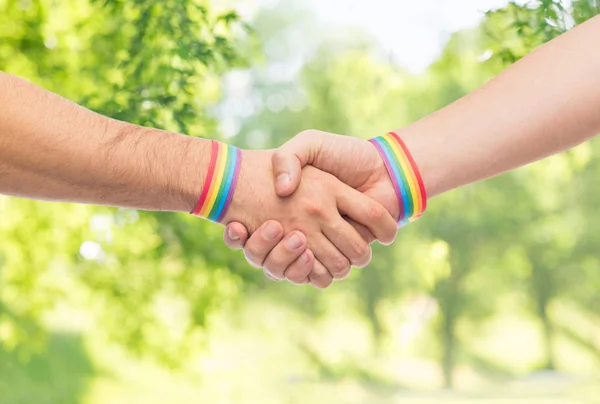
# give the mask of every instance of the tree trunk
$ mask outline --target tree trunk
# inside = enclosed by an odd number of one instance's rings
[[[543,328],[544,347],[545,363],[543,368],[549,370],[555,370],[555,358],[553,345],[554,337],[554,333],[553,326],[548,314],[548,306],[549,302],[543,298],[539,303],[539,315],[542,322]]]
[[[451,389],[453,388],[453,370],[455,362],[455,351],[456,345],[454,317],[449,313],[445,313],[442,333],[443,343],[443,350],[442,367],[444,379],[444,384],[446,388]]]

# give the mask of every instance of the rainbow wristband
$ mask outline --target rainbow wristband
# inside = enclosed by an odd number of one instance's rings
[[[196,207],[191,213],[193,215],[203,217],[215,222],[221,222],[227,211],[232,199],[236,186],[239,174],[241,162],[241,150],[235,147],[218,142],[213,140],[211,158],[208,172],[200,198]]]
[[[426,190],[417,166],[408,149],[399,136],[394,131],[387,134],[370,140],[380,154],[384,162],[393,184],[400,204],[400,214],[398,224],[401,227],[414,221],[421,217],[426,209],[427,201]]]

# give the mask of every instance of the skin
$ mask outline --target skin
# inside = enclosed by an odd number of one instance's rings
[[[395,221],[384,207],[353,188],[349,187],[333,176],[311,166],[304,167],[301,174],[303,179],[292,200],[277,197],[274,188],[271,162],[272,151],[259,151],[250,153],[257,156],[250,159],[248,165],[242,167],[237,193],[244,196],[233,200],[230,208],[225,217],[225,222],[237,221],[240,217],[244,223],[253,223],[257,226],[268,219],[273,219],[281,223],[285,234],[295,230],[307,235],[307,244],[315,258],[314,267],[308,279],[314,285],[320,287],[329,286],[333,280],[345,278],[349,274],[351,262],[364,267],[370,261],[371,255],[370,247],[357,230],[345,220],[344,216],[352,217],[359,222],[369,224],[369,230],[383,239],[390,241],[395,237],[396,229]],[[276,279],[287,279],[294,283],[304,283],[308,274],[290,269],[286,271],[274,271],[269,274]],[[383,224],[381,228],[371,225],[370,221]],[[254,254],[250,245],[249,254]],[[339,246],[340,250],[335,249],[334,245]],[[293,238],[288,242],[293,243]]]
[[[210,159],[210,141],[117,121],[97,114],[17,77],[0,72],[0,194],[32,199],[105,205],[157,211],[192,212],[202,190]],[[371,233],[385,242],[391,242],[396,236],[395,222],[385,207],[343,183],[332,175],[312,167],[301,169],[303,181],[291,198],[280,198],[275,192],[271,161],[275,151],[243,151],[240,175],[233,199],[224,221],[240,223],[251,232],[270,219],[276,219],[276,228],[261,227],[261,235],[271,240],[279,239],[285,234],[285,247],[299,252],[296,265],[286,264],[286,271],[273,271],[271,276],[297,283],[311,283],[318,287],[326,287],[336,278],[346,277],[352,265],[365,266],[371,258],[370,246],[348,222],[347,217],[366,226],[362,231]],[[269,260],[267,265],[280,266],[276,260]],[[254,254],[251,244],[247,253]],[[311,251],[304,253],[308,245]]]
[[[541,47],[509,68],[479,89],[441,110],[397,131],[411,152],[418,166],[430,198],[467,184],[483,180],[571,148],[588,140],[600,132],[600,54],[597,50],[600,36],[600,17],[596,17]],[[333,174],[342,181],[377,200],[394,214],[393,208],[390,204],[391,193],[381,176],[381,168],[374,163],[375,156],[369,143],[317,131],[308,131],[300,134],[274,154],[273,163],[277,194],[284,196],[293,194],[301,179],[300,168],[306,163]],[[262,238],[261,229],[248,240],[248,234],[240,223],[230,223],[225,234],[225,241],[231,248],[252,248],[251,260],[273,262],[283,266],[294,261],[300,250],[289,250],[277,244],[277,239],[267,241]]]

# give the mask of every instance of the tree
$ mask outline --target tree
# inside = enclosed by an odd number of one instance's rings
[[[35,347],[33,335],[44,336],[41,318],[58,301],[69,299],[76,305],[85,304],[95,312],[102,326],[97,328],[136,352],[147,353],[174,366],[199,338],[208,314],[220,302],[238,294],[242,276],[233,272],[243,264],[239,257],[231,257],[226,251],[214,226],[178,215],[146,213],[102,208],[36,203],[3,198],[2,203],[3,218],[0,227],[0,285],[3,292],[0,297],[0,342],[5,349],[19,349],[26,353]],[[101,113],[123,120],[199,136],[214,135],[216,126],[213,118],[204,112],[208,104],[219,99],[220,74],[244,62],[234,50],[234,42],[248,31],[233,11],[216,14],[206,1],[74,1],[52,2],[4,0],[0,7],[0,69],[22,76]],[[178,319],[159,314],[161,305],[181,307]]]

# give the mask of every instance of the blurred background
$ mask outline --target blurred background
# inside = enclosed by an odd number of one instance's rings
[[[393,247],[375,246],[373,263],[325,291],[270,282],[222,243],[222,227],[182,215],[36,202],[0,197],[0,403],[237,403],[503,403],[600,403],[600,187],[600,143],[592,142],[521,170],[435,198],[425,218],[403,230]],[[250,0],[209,2],[200,0],[0,0],[0,69],[21,76],[96,111],[122,120],[198,136],[218,138],[245,148],[276,147],[303,129],[311,128],[369,138],[410,123],[468,93],[540,45],[600,12],[598,0],[509,2],[504,0]]]

